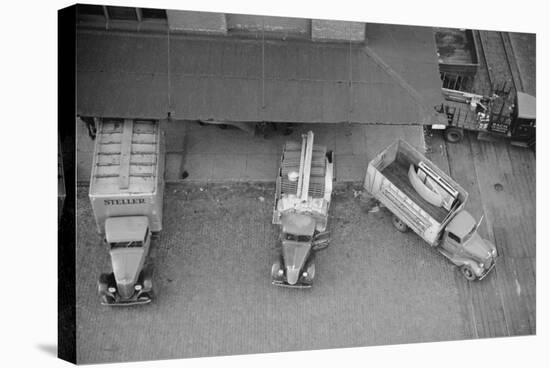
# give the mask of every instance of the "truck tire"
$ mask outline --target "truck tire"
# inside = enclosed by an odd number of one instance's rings
[[[307,275],[305,279],[305,282],[309,284],[312,284],[315,277],[315,263],[312,261],[310,261],[306,269]]]
[[[103,295],[107,293],[107,290],[112,280],[111,279],[111,274],[106,274],[104,273],[100,275],[98,282],[98,293],[99,295]]]
[[[392,222],[394,226],[398,231],[403,232],[407,232],[408,230],[408,226],[400,219],[397,216],[393,215]]]
[[[470,266],[466,265],[462,265],[460,268],[460,270],[463,276],[469,281],[474,281],[477,277],[473,271]]]
[[[281,263],[280,261],[276,261],[272,266],[271,271],[271,276],[273,280],[280,280],[281,278],[278,273],[281,268]]]
[[[445,129],[444,135],[447,142],[452,143],[456,143],[461,142],[464,136],[464,133],[462,129],[453,127],[452,127]]]

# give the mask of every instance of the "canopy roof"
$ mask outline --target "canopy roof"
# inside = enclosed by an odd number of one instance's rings
[[[77,30],[77,113],[82,116],[157,119],[165,118],[170,113],[172,119],[332,123],[349,122],[389,124],[432,124],[437,117],[433,107],[442,102],[441,86],[433,28],[423,27],[367,23],[365,28],[366,42],[357,44],[317,42],[309,40],[281,40],[183,34],[168,34],[124,33],[112,30]]]

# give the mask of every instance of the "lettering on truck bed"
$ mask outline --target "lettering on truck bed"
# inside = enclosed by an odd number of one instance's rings
[[[112,205],[119,205],[138,204],[144,204],[146,199],[142,198],[135,198],[133,199],[108,199],[104,200],[104,204],[107,206]]]

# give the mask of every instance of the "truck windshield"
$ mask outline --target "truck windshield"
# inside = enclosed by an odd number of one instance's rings
[[[475,224],[472,229],[463,237],[462,242],[464,242],[468,240],[476,231],[477,227]]]
[[[311,241],[311,237],[306,235],[296,235],[288,233],[284,233],[286,234],[283,234],[283,240],[293,241],[298,242],[309,242]]]
[[[113,248],[124,248],[141,247],[143,246],[143,242],[141,241],[132,241],[128,242],[120,242],[110,243],[112,249]]]

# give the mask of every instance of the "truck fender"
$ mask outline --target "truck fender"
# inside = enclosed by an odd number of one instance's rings
[[[451,259],[452,262],[459,267],[466,265],[470,267],[474,272],[477,276],[481,275],[483,270],[482,270],[476,262],[470,259],[460,257],[462,258]]]

